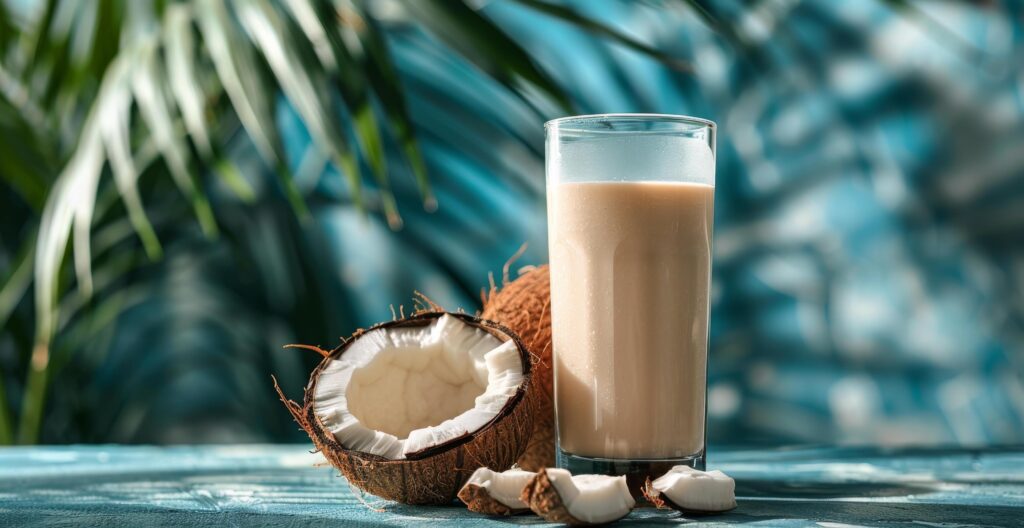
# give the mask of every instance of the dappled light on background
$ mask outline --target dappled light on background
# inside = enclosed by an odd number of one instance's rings
[[[355,329],[391,318],[390,306],[411,306],[414,290],[449,309],[479,310],[481,291],[523,243],[529,244],[514,269],[547,261],[542,122],[569,113],[639,112],[702,115],[719,123],[707,413],[709,443],[1004,444],[1024,441],[1024,148],[1024,12],[1012,2],[979,4],[875,2],[709,2],[704,16],[680,2],[559,2],[617,32],[602,36],[524,1],[467,2],[457,14],[499,29],[522,48],[482,49],[471,32],[440,32],[446,11],[465,4],[378,2],[345,14],[372,32],[343,34],[362,43],[366,56],[340,54],[346,43],[320,35],[319,12],[293,12],[289,2],[222,12],[217,2],[196,2],[153,14],[151,43],[136,55],[96,56],[110,77],[75,61],[66,76],[53,74],[61,54],[50,48],[37,61],[0,33],[0,368],[0,418],[17,425],[36,386],[42,393],[38,442],[175,442],[296,441],[302,439],[269,387],[272,372],[288,394],[299,394],[316,353],[279,349],[280,343],[303,342],[330,348]],[[48,383],[31,382],[33,347],[52,334],[46,350]],[[47,203],[56,222],[39,224]],[[75,25],[65,14],[54,34]],[[59,261],[70,237],[73,251]]]

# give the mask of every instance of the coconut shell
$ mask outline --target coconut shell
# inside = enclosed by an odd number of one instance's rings
[[[528,510],[516,508],[512,508],[491,497],[487,489],[481,487],[473,484],[467,484],[458,492],[458,497],[462,502],[466,504],[468,510],[490,516],[508,516],[520,513]]]
[[[533,429],[526,451],[518,462],[520,468],[535,472],[555,465],[555,433],[554,418],[549,268],[546,264],[522,272],[514,281],[504,284],[502,288],[492,287],[485,299],[481,318],[495,321],[509,328],[518,335],[530,352],[533,363],[533,379],[528,397],[534,402],[535,413]]]
[[[502,325],[465,314],[448,313],[469,325],[486,330],[503,341],[515,341],[523,363],[524,383],[493,420],[474,432],[397,460],[348,449],[338,441],[314,413],[314,398],[317,381],[329,362],[344,354],[349,345],[365,333],[379,329],[426,325],[445,314],[441,312],[421,312],[407,318],[383,323],[358,331],[329,353],[312,373],[302,405],[287,399],[275,382],[275,387],[292,416],[307,433],[320,453],[353,485],[362,490],[382,498],[408,504],[449,504],[455,500],[458,492],[477,468],[486,467],[501,471],[511,468],[526,448],[533,426],[533,403],[526,395],[531,383],[531,363],[526,347],[512,331]]]
[[[542,468],[523,490],[521,500],[530,506],[531,510],[539,516],[550,522],[574,525],[582,525],[591,524],[575,518],[569,512],[557,490],[548,477],[546,470]]]

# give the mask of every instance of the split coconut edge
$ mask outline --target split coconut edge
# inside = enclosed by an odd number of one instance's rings
[[[549,268],[546,264],[521,270],[517,279],[509,281],[507,269],[511,261],[506,266],[501,288],[493,284],[488,292],[482,295],[483,307],[481,318],[494,321],[511,329],[525,344],[532,357],[533,371],[529,397],[534,403],[534,424],[529,443],[524,453],[517,462],[518,467],[535,472],[555,465],[555,426],[553,390],[552,332],[551,325]]]

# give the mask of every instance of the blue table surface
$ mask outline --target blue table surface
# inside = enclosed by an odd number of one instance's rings
[[[546,524],[532,514],[499,519],[477,516],[456,504],[442,507],[412,507],[358,494],[336,471],[302,445],[239,445],[163,447],[123,446],[16,447],[0,449],[0,526],[185,525],[194,526],[296,526],[319,525],[354,526],[404,526],[424,524],[451,526]],[[711,449],[708,467],[722,469],[737,480],[738,507],[728,514],[695,518],[649,508],[636,509],[621,524],[650,525],[701,523],[709,525],[748,524],[760,526],[892,526],[952,528],[982,526],[1024,526],[1024,447],[979,449],[901,449],[803,447],[772,449]]]

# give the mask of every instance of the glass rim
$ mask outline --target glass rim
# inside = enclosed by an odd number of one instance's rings
[[[565,116],[550,120],[544,123],[545,130],[553,128],[578,131],[592,131],[587,127],[566,127],[565,124],[582,123],[596,121],[637,121],[660,122],[694,125],[716,131],[717,125],[714,121],[697,117],[675,114],[643,113],[606,113],[604,114],[592,114]],[[649,133],[658,131],[645,131]]]

